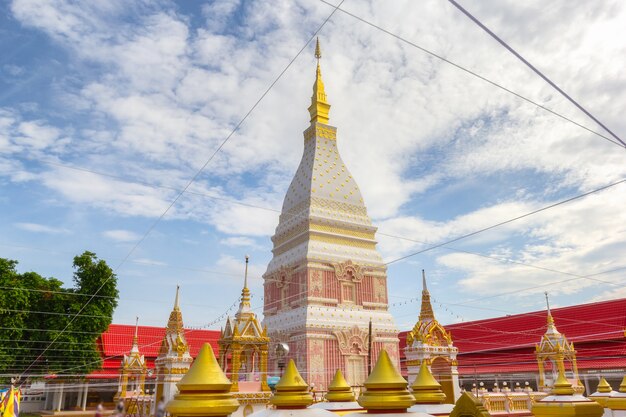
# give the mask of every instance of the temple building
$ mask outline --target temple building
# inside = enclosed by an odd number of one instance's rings
[[[310,108],[310,125],[304,132],[304,152],[299,166],[285,197],[278,225],[273,238],[273,256],[264,275],[264,321],[272,340],[289,345],[289,358],[293,358],[311,385],[320,390],[326,389],[337,369],[341,369],[350,385],[363,384],[367,375],[369,356],[375,361],[381,349],[386,349],[394,363],[398,364],[399,357],[397,331],[388,307],[386,266],[376,248],[375,230],[369,217],[358,186],[340,156],[337,147],[337,129],[329,124],[329,109],[319,61],[321,57],[319,41],[316,46],[317,68]],[[270,371],[279,372],[277,355],[270,355]],[[372,339],[370,344],[368,328],[372,320]]]
[[[176,385],[188,371],[193,361],[185,335],[182,313],[179,304],[179,288],[177,285],[175,300],[173,309],[170,314],[165,333],[158,355],[155,361],[156,381],[156,399],[158,402],[161,397],[167,402],[171,400],[178,391]]]
[[[251,309],[250,301],[251,296],[247,281],[249,259],[246,255],[244,281],[239,308],[234,317],[228,317],[224,328],[221,332],[218,342],[219,350],[219,362],[222,369],[230,378],[232,384],[231,389],[242,406],[241,415],[245,416],[264,407],[271,395],[270,389],[267,382],[267,373],[268,351],[270,343],[266,328],[262,326],[256,315]]]
[[[413,329],[406,334],[406,345],[404,349],[409,382],[413,383],[420,372],[421,365],[424,361],[441,385],[443,391],[446,395],[446,403],[453,404],[460,394],[457,365],[457,358],[458,350],[453,344],[451,335],[435,318],[426,283],[425,273],[422,269],[422,293],[421,308],[419,318]]]

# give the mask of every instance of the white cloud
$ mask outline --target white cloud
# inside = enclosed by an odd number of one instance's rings
[[[253,248],[258,247],[255,240],[247,237],[239,236],[235,236],[233,237],[229,237],[225,239],[220,240],[220,243],[226,246],[235,247],[248,247]]]
[[[65,228],[50,226],[36,223],[22,222],[13,224],[18,228],[26,231],[38,233],[55,234],[69,234],[72,232]]]
[[[109,239],[120,242],[136,242],[142,237],[136,233],[131,231],[118,229],[119,230],[109,230],[102,232],[103,236]]]
[[[230,279],[238,285],[242,285],[243,283],[245,268],[245,261],[243,256],[239,259],[229,255],[223,255],[215,262],[215,268],[227,275],[231,275]],[[266,266],[257,264],[251,258],[248,268],[248,279],[259,280],[264,272],[265,272]],[[235,278],[238,274],[240,278]]]
[[[42,110],[32,119],[16,110],[0,110],[0,175],[13,181],[37,180],[54,193],[54,204],[65,204],[74,211],[93,207],[112,216],[157,218],[221,143],[332,9],[320,2],[218,2],[202,6],[202,24],[198,27],[179,7],[166,1],[86,3],[15,0],[10,7],[17,22],[48,35],[67,56],[68,79],[61,79],[49,99],[65,104],[63,118],[49,117]],[[338,11],[320,33],[323,54],[322,69],[341,154],[360,187],[369,211],[382,232],[435,244],[526,212],[560,198],[626,177],[625,152],[593,135],[431,57]],[[183,195],[165,219],[190,220],[212,225],[225,252],[254,244],[274,232],[278,217],[275,212],[224,202],[232,198],[255,207],[278,208],[300,158],[315,67],[310,45],[196,180],[191,190],[219,197],[212,199],[192,194]],[[558,3],[548,7],[539,0],[521,3],[488,1],[471,5],[473,12],[618,133],[626,131],[626,75],[625,32],[626,6],[619,1]],[[346,2],[345,8],[588,126],[597,127],[448,4],[431,0],[422,2]],[[577,204],[480,235],[462,244],[525,262],[588,273],[611,267],[623,245],[623,194],[613,190]],[[487,292],[543,282],[544,273],[460,254],[437,256],[440,265],[460,274],[463,290]],[[56,167],[35,173],[26,161],[44,158],[139,181],[135,183]],[[422,244],[379,235],[381,251],[387,260],[422,248]],[[226,255],[219,260],[226,269],[241,269],[242,262]],[[462,193],[468,182],[478,190],[475,196]],[[576,291],[566,284],[562,291]]]

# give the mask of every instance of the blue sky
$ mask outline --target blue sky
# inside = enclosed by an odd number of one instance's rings
[[[91,249],[116,268],[333,9],[321,1],[245,2],[83,2],[16,0],[0,7],[0,256],[18,260],[21,271],[32,270],[71,283],[71,260],[75,254]],[[387,262],[419,250],[427,243],[436,244],[572,196],[626,178],[626,151],[588,132],[446,64],[338,11],[321,30],[322,69],[331,108],[330,123],[338,128],[338,148],[363,193],[368,210],[379,230],[379,248]],[[131,323],[138,314],[143,325],[165,325],[177,285],[181,284],[181,303],[187,325],[220,327],[219,317],[237,300],[243,278],[243,256],[249,253],[254,307],[261,311],[262,275],[271,256],[271,241],[282,199],[300,159],[316,62],[311,43],[181,198],[117,271],[121,296],[114,322]],[[626,186],[622,185],[589,197],[388,266],[390,307],[400,329],[409,329],[418,317],[421,268],[426,269],[438,319],[445,323],[543,309],[543,291],[549,291],[556,306],[624,296],[624,270],[566,282],[574,276],[528,266],[532,265],[583,276],[626,266],[623,256],[626,246]],[[626,6],[618,1],[556,1],[547,6],[541,2],[487,1],[463,4],[621,136],[626,136],[626,27]],[[396,2],[345,0],[342,8],[408,39],[593,129],[601,130],[446,2]]]

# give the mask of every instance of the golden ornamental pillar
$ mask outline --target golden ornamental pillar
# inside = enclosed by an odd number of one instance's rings
[[[260,365],[259,369],[261,374],[261,391],[270,391],[267,381],[267,377],[268,355],[268,350],[267,346],[262,346],[260,350]]]
[[[233,344],[231,354],[231,378],[232,384],[231,391],[236,392],[239,390],[238,386],[239,374],[239,370],[241,366],[241,345],[237,344]]]

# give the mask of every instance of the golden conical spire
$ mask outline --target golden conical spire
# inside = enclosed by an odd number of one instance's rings
[[[248,267],[249,261],[249,257],[247,254],[245,257],[245,267],[244,280],[244,284],[241,295],[241,300],[239,308],[235,316],[239,318],[243,315],[247,314],[251,314],[250,294],[250,290],[248,288],[247,283]]]
[[[305,408],[314,402],[313,398],[309,390],[309,386],[301,376],[296,367],[292,358],[287,365],[283,375],[275,387],[275,393],[269,401],[279,409],[284,409]]]
[[[351,402],[355,401],[354,395],[350,386],[345,379],[340,369],[337,369],[333,379],[328,388],[328,392],[325,396],[326,400],[330,402]]]
[[[571,383],[567,380],[564,374],[563,370],[559,369],[558,377],[554,384],[553,388],[551,392],[552,395],[574,395],[574,390]]]
[[[425,360],[422,360],[419,372],[415,380],[411,386],[417,404],[441,404],[445,402],[446,397],[441,388],[441,384],[435,379],[427,365]]]
[[[626,393],[626,377],[625,375],[619,387],[619,389],[618,391],[622,393]]]
[[[609,393],[613,390],[612,389],[610,385],[606,380],[604,377],[602,377],[598,385],[597,390],[598,392],[603,393]]]
[[[137,315],[136,320],[136,322],[133,339],[133,344],[131,348],[131,353],[137,353],[139,352],[138,341],[138,322],[139,318]]]
[[[168,322],[166,332],[169,334],[179,334],[183,333],[184,329],[184,325],[179,303],[179,292],[180,288],[177,284],[173,310],[171,311]]]
[[[322,78],[320,65],[321,53],[319,37],[316,42],[315,55],[317,59],[316,79],[313,88],[313,94],[311,100],[311,104],[308,109],[311,117],[310,121],[320,123],[327,124],[329,120],[329,110],[331,106],[327,103],[324,85]]]
[[[180,392],[167,405],[167,410],[173,417],[182,416],[227,416],[238,409],[239,403],[230,392],[231,383],[221,369],[209,344],[205,342],[192,366],[183,378],[177,385]]]
[[[422,298],[421,308],[419,317],[419,321],[427,321],[434,320],[434,314],[431,303],[430,299],[430,295],[426,285],[426,279],[424,270],[422,270],[422,279],[423,283]]]
[[[389,412],[403,412],[415,403],[415,399],[410,393],[407,388],[408,383],[401,375],[392,363],[386,350],[382,350],[379,355],[376,365],[367,379],[364,384],[367,389],[358,397],[358,403],[367,410],[377,411],[382,410]]]
[[[559,333],[557,329],[556,328],[553,316],[552,316],[549,302],[548,291],[544,292],[546,300],[547,310],[547,333],[553,333],[557,334]]]

